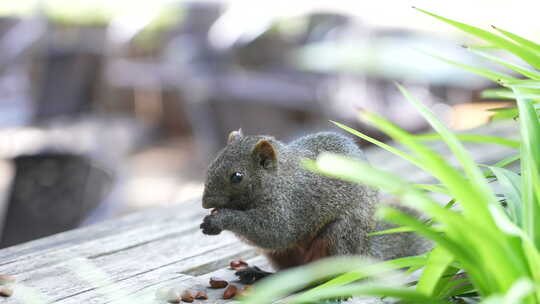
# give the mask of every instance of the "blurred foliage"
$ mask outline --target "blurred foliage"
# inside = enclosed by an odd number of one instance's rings
[[[24,17],[39,13],[43,14],[54,22],[61,24],[70,25],[96,26],[109,24],[114,19],[119,17],[128,16],[133,19],[144,18],[151,16],[152,20],[146,27],[144,31],[141,35],[146,37],[153,33],[163,30],[178,22],[182,17],[182,11],[181,6],[178,2],[166,1],[137,1],[117,0],[111,1],[99,0],[85,0],[81,1],[63,0],[47,0],[43,1],[31,0],[22,0],[20,1],[3,1],[0,5],[0,16]]]

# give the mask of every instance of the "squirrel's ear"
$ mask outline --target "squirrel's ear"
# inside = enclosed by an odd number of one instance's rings
[[[243,137],[243,133],[241,128],[238,130],[236,130],[229,133],[227,142],[228,144],[233,142],[234,141],[238,140]]]
[[[273,169],[277,167],[277,152],[269,141],[263,139],[258,142],[255,146],[253,150],[253,154],[254,158],[259,164],[261,166],[266,169]]]

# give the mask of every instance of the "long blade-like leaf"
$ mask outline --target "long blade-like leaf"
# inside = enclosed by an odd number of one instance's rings
[[[490,167],[490,169],[496,177],[501,187],[507,203],[507,209],[512,219],[518,226],[522,227],[522,213],[521,190],[521,180],[520,176],[513,172],[503,168],[494,167]]]
[[[477,202],[477,204],[483,204],[494,203],[496,200],[480,169],[455,135],[445,126],[441,123],[429,109],[414,97],[406,90],[397,83],[398,88],[411,104],[413,104],[417,109],[438,133],[452,151],[461,164],[469,179],[469,182],[473,184],[474,186],[471,190],[475,191],[482,200]]]
[[[340,256],[329,258],[317,261],[307,265],[282,271],[258,283],[257,288],[246,298],[242,302],[246,304],[258,304],[271,303],[278,299],[288,295],[292,292],[305,288],[307,285],[341,275],[352,271],[364,277],[375,277],[381,274],[387,275],[392,273],[392,269],[388,263],[373,263],[375,262],[366,258]]]
[[[292,302],[304,302],[308,300],[314,292],[332,286],[336,286],[348,284],[366,278],[374,272],[368,269],[362,269],[362,272],[354,271],[346,273],[307,291],[294,299]],[[426,261],[426,256],[413,256],[411,257],[405,257],[382,262],[379,263],[383,265],[384,269],[390,270],[394,270],[404,268],[423,266]],[[377,270],[380,266],[376,263],[373,267]],[[383,274],[380,271],[379,274]]]
[[[442,247],[435,247],[429,254],[426,266],[417,284],[417,291],[430,296],[437,296],[441,285],[448,282],[449,278],[445,277],[454,259],[454,255]]]
[[[513,140],[508,139],[496,136],[483,135],[475,134],[455,134],[458,139],[462,141],[478,143],[488,143],[515,148],[519,148],[519,141]],[[432,134],[426,134],[416,135],[416,138],[422,140],[441,140],[442,136],[436,132]]]
[[[520,116],[520,130],[522,143],[521,150],[521,162],[522,166],[521,170],[523,186],[522,187],[523,213],[522,218],[525,230],[536,245],[540,246],[540,220],[536,217],[540,212],[540,174],[539,170],[540,166],[540,122],[532,102],[526,99],[518,98],[517,102]],[[519,88],[513,88],[517,95],[521,93]]]
[[[446,58],[421,51],[423,53],[438,60],[471,72],[491,80],[495,82],[500,82],[498,81],[503,80],[512,81],[517,79],[513,77],[505,74],[495,72],[482,68],[471,66],[447,59]]]
[[[519,160],[520,160],[521,155],[519,152],[518,154],[512,155],[505,158],[499,161],[495,164],[492,166],[496,167],[500,167],[502,168],[507,166]]]
[[[540,95],[536,93],[526,93],[516,94],[510,90],[504,89],[489,89],[482,91],[481,97],[483,98],[496,99],[514,99],[521,98],[540,99]]]
[[[424,164],[428,171],[441,181],[444,185],[461,204],[465,212],[471,216],[475,216],[483,223],[485,228],[494,227],[490,220],[486,207],[487,201],[473,189],[471,183],[455,168],[449,165],[449,163],[438,154],[431,150],[421,143],[416,140],[413,136],[375,114],[366,112],[362,112],[361,117],[365,122],[373,125],[389,135],[397,141],[410,149],[420,156]],[[480,214],[484,214],[484,216],[477,216]]]
[[[395,287],[381,284],[377,285],[369,282],[361,283],[326,288],[318,290],[310,294],[309,297],[303,297],[299,300],[294,300],[289,303],[309,303],[319,300],[336,298],[341,297],[344,295],[353,296],[373,296],[394,298],[400,300],[400,303],[415,303],[438,304],[451,304],[451,303],[443,300],[439,300],[425,295],[409,288],[401,287]]]
[[[540,73],[530,69],[521,66],[510,62],[509,61],[492,55],[487,53],[488,52],[481,51],[473,47],[467,47],[467,49],[476,54],[489,60],[497,63],[505,67],[523,75],[532,79],[536,79],[536,80],[540,79]]]
[[[371,143],[376,145],[400,157],[401,158],[406,160],[420,168],[424,169],[422,163],[415,157],[402,151],[373,138],[362,133],[343,124],[333,121],[329,121],[331,122],[340,128]]]
[[[523,88],[540,89],[540,81],[536,80],[519,79],[517,80],[500,80],[500,84],[503,86],[508,87]]]
[[[537,69],[540,69],[540,56],[536,53],[528,49],[522,47],[513,42],[502,37],[482,29],[459,22],[446,18],[424,10],[418,8],[414,8],[423,13],[431,16],[455,27],[463,31],[475,36],[488,42],[496,46],[503,48],[519,57],[529,64]]]
[[[530,40],[526,39],[522,37],[494,26],[492,26],[493,28],[501,33],[506,36],[525,47],[538,54],[540,54],[540,45]]]

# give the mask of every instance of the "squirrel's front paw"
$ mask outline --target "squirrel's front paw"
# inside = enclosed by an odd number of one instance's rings
[[[221,233],[223,229],[218,225],[217,224],[216,219],[216,215],[211,214],[204,217],[203,221],[199,228],[201,228],[203,233],[207,235],[217,235]]]
[[[235,272],[235,274],[239,279],[239,280],[242,284],[246,284],[250,285],[261,279],[266,277],[272,274],[273,273],[269,272],[263,270],[256,266],[251,266],[253,267],[247,267],[239,270]]]

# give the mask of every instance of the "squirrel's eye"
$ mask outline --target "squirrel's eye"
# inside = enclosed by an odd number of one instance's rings
[[[236,184],[241,182],[243,177],[243,174],[240,172],[234,172],[230,177],[230,179],[231,183]]]

